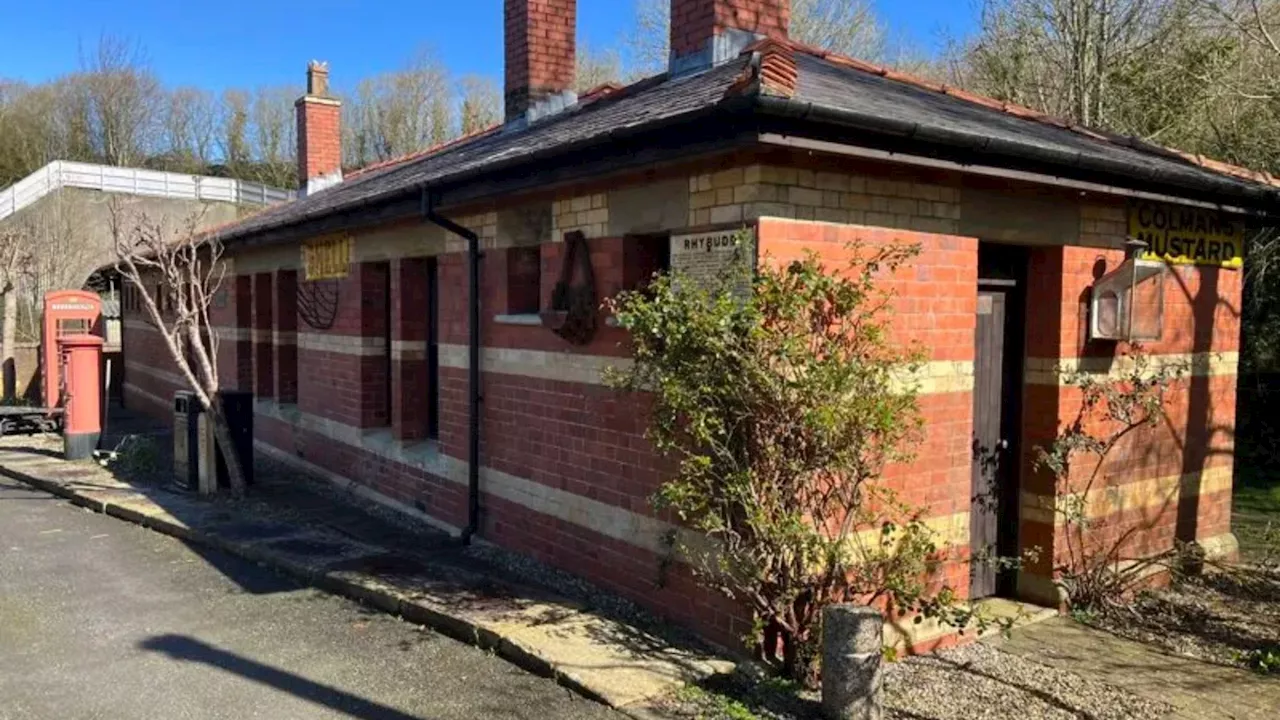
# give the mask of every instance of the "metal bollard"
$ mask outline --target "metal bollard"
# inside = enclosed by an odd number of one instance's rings
[[[880,612],[871,607],[849,604],[827,606],[823,611],[822,662],[822,704],[825,715],[832,720],[881,720],[883,618]]]

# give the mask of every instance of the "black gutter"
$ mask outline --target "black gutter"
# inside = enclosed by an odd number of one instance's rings
[[[1212,171],[1190,166],[1187,174],[1163,172],[1152,168],[1142,170],[1131,164],[1033,144],[1016,142],[967,132],[950,130],[882,117],[851,109],[834,107],[761,94],[756,101],[758,107],[768,115],[788,120],[842,127],[886,137],[971,153],[1009,158],[1025,163],[1031,162],[1133,181],[1156,183],[1188,190],[1218,194],[1262,204],[1280,201],[1280,192],[1253,186],[1243,180],[1238,181],[1218,176]],[[866,145],[865,139],[856,144]]]
[[[421,191],[422,214],[425,219],[443,229],[466,239],[469,271],[468,366],[469,423],[468,434],[468,520],[460,535],[462,545],[469,545],[473,536],[479,531],[480,513],[480,492],[479,479],[480,457],[480,405],[482,398],[480,387],[480,264],[479,236],[474,232],[435,212],[435,198],[427,188],[423,187]]]

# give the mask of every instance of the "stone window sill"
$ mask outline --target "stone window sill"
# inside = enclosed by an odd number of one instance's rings
[[[499,324],[523,326],[541,326],[542,322],[539,314],[499,314],[494,316],[494,321]],[[617,317],[611,316],[605,318],[605,325],[609,327],[618,327]]]
[[[494,316],[494,321],[500,324],[526,326],[538,326],[542,325],[540,316],[534,312],[527,314],[498,314]]]

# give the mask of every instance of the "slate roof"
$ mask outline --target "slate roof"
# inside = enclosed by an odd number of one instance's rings
[[[898,124],[902,130],[916,127],[917,137],[970,146],[974,151],[1036,159],[1067,166],[1086,165],[1139,179],[1223,184],[1223,190],[1267,187],[1277,190],[1275,178],[1237,168],[1230,174],[1206,168],[1184,154],[1136,139],[1076,126],[1039,113],[859,63],[839,62],[804,52],[795,53],[798,79],[792,101],[800,101]]]
[[[750,58],[742,57],[701,74],[672,79],[659,75],[590,103],[582,103],[551,118],[518,130],[503,130],[479,136],[469,142],[451,145],[433,154],[367,174],[289,204],[270,208],[218,232],[224,241],[368,203],[382,197],[388,197],[425,184],[439,182],[464,173],[518,159],[543,150],[602,138],[621,129],[639,127],[707,109],[724,98],[725,92],[746,67]]]
[[[272,207],[216,232],[224,242],[369,205],[473,172],[495,171],[534,156],[594,141],[607,142],[612,133],[679,121],[722,105],[733,95],[756,99],[756,112],[799,117],[839,116],[872,133],[960,150],[998,167],[1019,159],[1075,170],[1086,170],[1142,182],[1156,182],[1252,198],[1280,202],[1280,181],[1270,176],[1191,156],[1132,139],[1072,126],[1041,114],[793,43],[769,40],[758,44],[740,57],[702,73],[673,78],[663,74],[615,91],[600,93],[559,114],[520,129],[487,130],[439,148],[361,171],[333,188],[287,204]],[[784,66],[766,67],[778,57]]]

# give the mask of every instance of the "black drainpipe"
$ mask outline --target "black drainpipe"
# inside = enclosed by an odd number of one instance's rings
[[[460,536],[463,545],[469,545],[472,538],[479,530],[480,513],[479,490],[480,444],[480,405],[482,398],[480,387],[480,265],[479,236],[472,231],[435,212],[433,198],[427,188],[422,189],[422,208],[425,219],[449,232],[465,238],[467,242],[469,281],[469,317],[468,321],[469,339],[468,388],[469,392],[468,467],[468,521]]]

